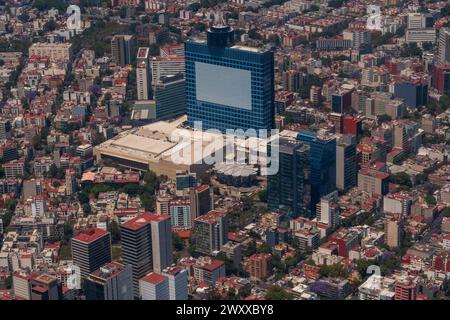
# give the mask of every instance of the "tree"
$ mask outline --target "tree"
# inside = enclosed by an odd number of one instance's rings
[[[433,47],[433,44],[430,42],[424,42],[422,45],[423,50],[426,51],[431,51]]]
[[[272,285],[268,290],[266,294],[266,299],[269,300],[292,300],[293,298],[292,294],[289,293],[285,290],[279,286],[275,285]]]
[[[328,265],[322,265],[319,272],[322,277],[343,278],[347,278],[349,277],[349,273],[342,264],[336,263],[338,264]]]
[[[435,197],[429,194],[428,193],[425,197],[425,200],[427,204],[432,206],[436,205],[437,201],[436,201]]]
[[[271,247],[266,243],[264,243],[262,244],[256,248],[256,252],[259,253],[271,253]]]
[[[390,176],[390,179],[392,183],[402,185],[400,186],[412,187],[411,177],[405,172],[400,172]]]

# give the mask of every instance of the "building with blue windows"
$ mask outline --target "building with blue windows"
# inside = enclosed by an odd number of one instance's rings
[[[268,175],[267,180],[267,196],[268,208],[271,210],[278,210],[290,213],[295,217],[302,216],[310,216],[310,205],[311,193],[309,180],[310,174],[310,147],[306,144],[294,139],[279,138],[279,169],[277,173],[272,175]]]
[[[320,200],[321,197],[330,193],[336,189],[336,138],[332,135],[328,135],[320,133],[315,133],[307,131],[299,132],[297,139],[310,146],[310,175],[309,179],[311,186],[311,212],[316,213],[316,205]]]
[[[420,79],[401,79],[395,82],[394,87],[394,97],[404,99],[406,106],[418,108],[417,107],[425,105],[428,103],[428,81]]]
[[[194,122],[201,121],[203,129],[217,129],[224,133],[228,129],[274,129],[274,59],[273,52],[256,48],[234,45],[234,31],[228,26],[221,24],[209,28],[206,41],[189,41],[185,43],[186,87],[188,125],[194,127]]]

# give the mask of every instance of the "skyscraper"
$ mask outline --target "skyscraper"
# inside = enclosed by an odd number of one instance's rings
[[[115,35],[111,40],[111,49],[113,61],[117,64],[123,66],[127,65],[132,63],[133,50],[134,46],[134,39],[132,35]]]
[[[177,266],[174,267],[170,267],[165,269],[162,273],[162,275],[167,277],[169,282],[169,300],[188,300],[188,272],[184,268]]]
[[[301,141],[310,146],[310,158],[311,173],[310,177],[311,191],[311,211],[315,214],[316,206],[321,197],[330,193],[336,189],[336,138],[332,135],[321,133],[315,133],[307,131],[299,132],[298,139]]]
[[[450,64],[450,28],[442,27],[439,32],[438,54],[437,59],[440,64]]]
[[[85,280],[84,285],[84,290],[87,300],[133,300],[133,291],[132,280],[131,265],[126,265],[116,262],[112,262],[104,265],[97,270],[89,274]]]
[[[161,77],[158,82],[154,84],[153,88],[154,92],[155,108],[155,115],[156,119],[168,119],[178,117],[186,113],[186,105],[185,82],[184,76],[181,72],[177,74],[165,76]]]
[[[96,228],[92,228],[84,230],[76,236],[72,238],[71,245],[72,251],[73,263],[80,268],[81,275],[85,276],[99,268],[106,263],[111,262],[112,257],[111,252],[111,240],[110,233],[104,230]]]
[[[343,135],[338,141],[336,147],[336,186],[338,190],[345,191],[357,185],[357,165],[356,142],[356,136],[348,134],[350,135]]]
[[[149,56],[149,48],[139,48],[137,56],[136,78],[137,92],[137,100],[149,100],[151,97],[151,74]]]
[[[167,277],[158,273],[152,272],[139,280],[139,293],[140,299],[145,300],[169,300],[169,282]]]
[[[151,271],[155,271],[159,272],[172,264],[172,241],[170,221],[170,217],[162,215],[159,216],[151,213],[145,213],[126,222],[120,226],[121,230],[122,254],[124,264],[130,264],[132,269],[134,296],[139,298],[139,280]]]
[[[234,45],[234,30],[220,22],[209,28],[207,36],[207,42],[189,41],[185,43],[187,108],[188,124],[194,127],[194,122],[201,121],[203,129],[217,129],[224,132],[228,129],[272,129],[274,125],[274,59],[273,52],[261,49]]]
[[[196,251],[204,254],[209,255],[216,251],[220,251],[222,247],[228,240],[228,221],[227,214],[223,212],[216,211],[212,211],[195,219],[195,233]]]
[[[268,207],[273,210],[280,209],[287,209],[292,212],[295,216],[302,215],[308,215],[310,208],[310,193],[308,180],[310,171],[309,164],[309,156],[310,147],[298,141],[291,139],[281,138],[279,141],[279,169],[276,174],[268,176]]]

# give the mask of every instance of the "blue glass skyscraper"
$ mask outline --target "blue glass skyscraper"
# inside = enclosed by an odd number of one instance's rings
[[[208,30],[207,41],[189,41],[185,43],[186,86],[188,125],[193,127],[195,121],[201,121],[204,130],[213,128],[224,132],[228,129],[272,129],[274,125],[274,61],[273,52],[256,48],[234,45],[234,31],[228,26],[221,24],[212,27]]]
[[[310,170],[311,174],[309,179],[311,186],[311,210],[314,214],[316,211],[316,205],[320,200],[321,197],[330,193],[336,189],[336,139],[334,136],[330,135],[317,134],[312,132],[305,131],[298,133],[298,140],[310,146]]]

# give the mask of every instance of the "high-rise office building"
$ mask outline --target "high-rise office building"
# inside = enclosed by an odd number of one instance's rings
[[[151,77],[149,48],[145,48],[141,47],[138,51],[137,58],[136,76],[137,96],[137,100],[147,100],[151,99]]]
[[[336,150],[336,186],[338,190],[344,191],[348,190],[356,185],[357,181],[357,164],[356,141],[356,136],[352,135],[344,135],[337,141]]]
[[[170,297],[169,292],[169,281],[167,277],[158,273],[152,272],[139,280],[139,296],[141,300],[169,300]]]
[[[432,83],[431,81],[432,87],[433,87],[438,90],[440,94],[443,94],[450,95],[450,64],[448,65],[434,65],[432,71]]]
[[[352,96],[352,92],[349,90],[342,90],[342,91],[335,93],[332,94],[332,99],[331,97],[332,103],[332,110],[333,112],[342,114],[347,110],[350,108],[351,104]]]
[[[330,193],[336,189],[336,138],[332,135],[321,133],[315,133],[307,131],[299,132],[298,138],[300,141],[310,146],[310,165],[311,205],[311,211],[315,214],[316,206],[321,197]]]
[[[150,214],[152,213],[145,213],[124,223],[120,226],[121,232],[122,251],[123,263],[132,265],[133,287],[135,297],[139,297],[139,280],[151,271],[159,272],[172,264],[172,240],[170,220],[169,216]]]
[[[406,105],[410,107],[417,107],[422,106],[427,104],[428,100],[428,80],[412,79],[398,79],[394,84],[394,97],[404,99]]]
[[[283,73],[282,76],[283,90],[288,91],[298,92],[305,81],[303,73],[297,70],[288,70]]]
[[[178,266],[173,266],[175,267],[170,267],[163,270],[162,275],[167,277],[169,282],[169,300],[188,300],[188,274],[187,270],[183,268]]]
[[[189,41],[185,43],[186,67],[186,84],[188,124],[193,127],[195,122],[201,121],[203,130],[212,128],[224,132],[228,129],[272,129],[274,125],[274,59],[273,52],[261,49],[234,45],[234,30],[220,22],[210,28],[207,34],[207,42]]]
[[[89,274],[84,281],[84,290],[87,300],[133,300],[133,290],[131,265],[126,265],[116,262],[111,262],[105,264],[97,270]]]
[[[185,73],[185,60],[184,56],[162,56],[158,57],[154,57],[150,60],[152,76],[152,83],[157,84],[162,77],[168,76],[175,75],[180,73],[184,75]]]
[[[444,27],[440,29],[439,33],[438,54],[437,59],[440,64],[450,64],[450,28],[448,28]]]
[[[310,156],[309,152],[310,150],[309,146],[293,139],[280,138],[279,143],[279,169],[276,174],[268,176],[268,207],[273,210],[280,209],[287,209],[296,216],[303,215],[308,215],[310,208],[310,188],[308,179],[310,172],[309,160]]]
[[[90,228],[82,231],[77,235],[72,238],[71,243],[73,263],[80,268],[81,275],[85,276],[101,267],[106,263],[111,262],[112,257],[111,252],[111,240],[110,233],[104,230],[96,228]]]
[[[195,219],[195,233],[196,251],[208,255],[210,255],[217,251],[221,250],[223,245],[228,241],[228,221],[227,214],[223,212],[216,211],[212,211]]]
[[[186,105],[185,82],[184,75],[181,73],[173,75],[169,75],[161,77],[158,82],[154,84],[153,88],[154,92],[155,108],[155,117],[159,120],[175,118],[185,114],[186,110]]]
[[[115,35],[111,40],[111,49],[113,61],[117,64],[123,66],[130,64],[132,64],[132,60],[134,48],[134,37],[131,35]]]
[[[388,194],[389,182],[389,174],[387,173],[370,169],[362,169],[358,171],[358,189],[372,194],[383,195]]]
[[[176,172],[176,189],[178,190],[182,190],[187,188],[196,187],[197,185],[197,177],[196,173],[186,172],[188,171],[181,171],[181,170]]]

